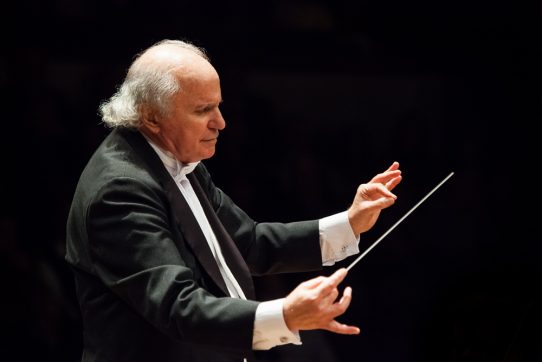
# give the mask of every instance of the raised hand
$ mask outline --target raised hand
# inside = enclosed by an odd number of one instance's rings
[[[391,166],[385,171],[376,175],[367,183],[359,185],[353,202],[348,211],[348,215],[350,223],[355,234],[358,235],[367,231],[375,225],[381,210],[393,205],[397,197],[391,191],[401,182],[402,177],[398,162],[393,162]]]

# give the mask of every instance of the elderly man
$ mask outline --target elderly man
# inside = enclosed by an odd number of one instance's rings
[[[392,205],[397,197],[390,191],[402,180],[397,162],[365,184],[359,186],[350,209],[318,220],[283,223],[255,222],[214,184],[202,161],[214,155],[219,133],[227,126],[219,108],[222,100],[219,77],[202,49],[183,41],[163,40],[139,54],[118,91],[100,107],[103,122],[113,129],[90,159],[79,180],[67,222],[67,260],[73,268],[84,328],[83,361],[214,361],[240,361],[253,359],[252,351],[269,349],[282,344],[301,344],[300,330],[324,329],[339,334],[358,334],[359,328],[339,323],[336,319],[349,307],[352,291],[347,286],[341,296],[337,287],[347,274],[343,267],[328,277],[319,277],[303,282],[284,298],[267,301],[256,301],[251,275],[317,270],[358,252],[359,235],[373,227],[382,209]]]

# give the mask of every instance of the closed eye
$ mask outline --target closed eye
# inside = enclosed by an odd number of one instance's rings
[[[206,106],[206,107],[198,109],[196,111],[197,114],[204,114],[209,112],[213,110],[214,106]]]
[[[218,106],[222,103],[222,99],[219,104],[212,104],[204,105],[195,109],[197,110],[195,112],[198,114],[203,114],[211,112],[216,108],[214,107],[218,108]]]

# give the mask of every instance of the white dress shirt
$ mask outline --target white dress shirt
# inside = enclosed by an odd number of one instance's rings
[[[156,152],[168,171],[175,181],[182,194],[185,198],[204,234],[211,250],[217,262],[220,271],[231,297],[245,299],[244,293],[224,260],[220,247],[198,199],[186,175],[193,171],[199,162],[184,164],[174,158],[171,153],[160,148],[146,137],[149,143]],[[284,298],[262,302],[258,305],[255,317],[253,337],[253,350],[266,350],[279,345],[288,344],[302,344],[298,331],[290,331],[286,325],[283,315],[283,304]],[[348,220],[347,212],[345,211],[319,220],[320,238],[320,243],[322,254],[322,263],[327,266],[359,252],[358,244],[360,239],[354,235]]]

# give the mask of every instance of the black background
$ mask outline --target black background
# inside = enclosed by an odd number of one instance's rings
[[[540,100],[539,88],[541,4],[515,1],[304,1],[298,0],[221,2],[197,1],[59,1],[4,3],[0,79],[3,102],[1,217],[0,221],[2,302],[0,325],[2,352],[19,361],[78,361],[81,350],[81,326],[70,273],[64,261],[65,220],[80,171],[106,133],[97,115],[98,104],[113,94],[135,54],[163,38],[183,38],[206,48],[221,77],[226,125],[214,157],[206,162],[217,184],[258,221],[289,221],[322,217],[348,208],[358,185],[398,160],[405,178],[395,191],[399,199],[360,240],[361,249],[367,248],[451,171],[456,174],[352,269],[344,284],[354,287],[352,307],[339,320],[362,327],[360,336],[341,336],[322,331],[302,332],[303,345],[274,348],[268,360],[309,361],[542,361],[540,279],[539,196],[538,128]],[[261,298],[282,297],[299,282],[319,274],[307,273],[256,279]],[[321,272],[325,276],[355,260],[351,258]]]

